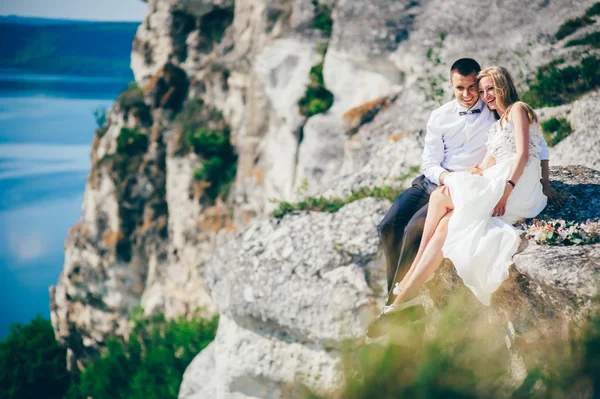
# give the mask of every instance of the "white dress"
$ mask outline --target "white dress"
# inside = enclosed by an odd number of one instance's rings
[[[508,269],[519,246],[520,236],[512,226],[516,221],[537,216],[546,206],[547,198],[543,193],[540,181],[541,169],[539,157],[540,145],[540,127],[536,124],[530,125],[529,158],[522,174],[507,201],[505,215],[501,217],[492,217],[493,210],[502,196],[516,157],[515,135],[511,121],[504,121],[502,129],[497,121],[490,129],[486,146],[488,151],[495,159],[495,165],[483,171],[483,176],[472,175],[467,172],[457,172],[449,174],[444,181],[449,188],[455,208],[449,222],[447,238],[442,249],[444,256],[452,261],[458,274],[475,295],[484,305],[489,306],[491,295],[508,276]]]

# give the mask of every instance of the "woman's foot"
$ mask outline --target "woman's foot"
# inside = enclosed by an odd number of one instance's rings
[[[417,320],[423,318],[425,315],[424,309],[422,305],[421,298],[418,296],[408,301],[383,307],[380,313],[368,326],[365,333],[368,338],[377,338],[387,334],[389,327],[394,324],[398,325]]]
[[[400,312],[408,308],[416,306],[422,306],[422,301],[419,295],[415,297],[406,301],[396,303],[396,302],[388,306],[384,306],[382,310],[382,314],[391,314],[395,313]]]

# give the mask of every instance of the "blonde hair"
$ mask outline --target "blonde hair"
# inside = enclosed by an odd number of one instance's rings
[[[498,110],[495,110],[496,118],[500,120],[500,125],[502,128],[502,122],[507,120],[509,112],[514,105],[518,104],[526,113],[530,124],[538,122],[538,118],[532,107],[520,100],[512,78],[509,72],[503,67],[495,66],[491,66],[480,71],[476,80],[478,86],[481,79],[485,77],[491,78],[492,80],[496,96],[496,101],[499,106],[500,110],[505,109],[501,118],[499,115]]]

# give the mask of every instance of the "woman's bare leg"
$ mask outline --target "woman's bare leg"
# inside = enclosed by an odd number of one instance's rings
[[[420,289],[427,279],[441,264],[444,258],[442,252],[442,248],[446,238],[448,229],[448,223],[453,212],[450,211],[442,217],[424,250],[420,259],[416,265],[414,270],[403,286],[403,290],[395,299],[394,304],[399,304],[417,296]]]
[[[417,254],[407,273],[399,284],[403,288],[405,287],[421,258],[425,249],[435,232],[440,220],[449,212],[454,209],[453,203],[448,188],[444,188],[449,192],[445,193],[443,188],[440,188],[432,193],[429,203],[427,215],[424,226],[423,234]]]

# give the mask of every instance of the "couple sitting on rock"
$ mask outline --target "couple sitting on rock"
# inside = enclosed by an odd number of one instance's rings
[[[508,270],[520,241],[519,234],[511,225],[522,219],[536,217],[544,208],[548,200],[556,206],[562,206],[563,201],[551,187],[549,181],[548,149],[539,127],[537,115],[530,106],[520,101],[512,79],[505,68],[494,66],[482,70],[475,60],[463,57],[452,64],[449,80],[456,98],[433,111],[428,122],[423,155],[423,172],[393,204],[378,228],[387,261],[388,299],[380,314],[367,328],[366,336],[374,338],[386,334],[389,321],[413,320],[424,315],[418,292],[446,257],[450,259],[465,284],[484,305],[489,306],[491,295],[508,276]]]

